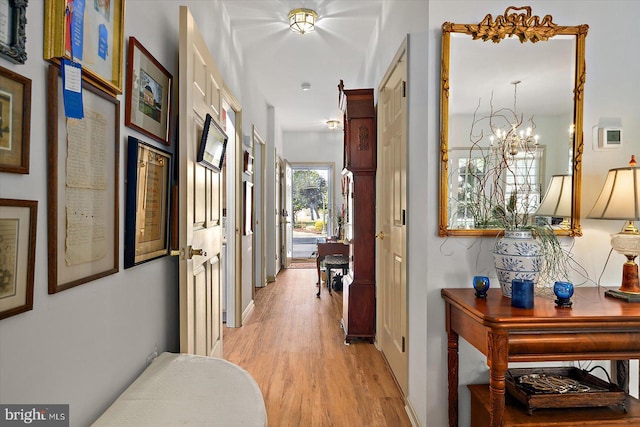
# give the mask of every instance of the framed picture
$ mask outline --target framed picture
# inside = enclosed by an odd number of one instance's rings
[[[128,140],[126,200],[126,214],[124,256],[124,267],[128,268],[147,261],[167,255],[169,250],[169,217],[170,183],[172,162],[171,154],[143,142],[129,135]]]
[[[66,58],[82,64],[83,72],[93,84],[113,95],[122,94],[122,75],[124,48],[124,17],[125,11],[124,0],[86,0],[82,2],[71,0],[45,0],[44,59],[58,62],[60,58]],[[80,5],[84,5],[84,10],[80,11],[73,10]]]
[[[33,309],[36,233],[37,221],[37,201],[0,199],[0,320]]]
[[[0,172],[5,172],[29,174],[29,167],[30,126],[31,104],[31,80],[0,66]]]
[[[117,99],[83,81],[84,120],[68,119],[64,116],[61,73],[57,66],[49,65],[47,88],[48,108],[47,117],[48,139],[48,273],[49,293],[54,293],[80,285],[117,272],[119,267],[118,245],[119,237],[119,179],[119,139],[120,107]]]
[[[26,63],[27,55],[25,48],[26,34],[26,9],[28,0],[0,0],[0,55],[12,62],[22,64]]]
[[[197,158],[198,162],[206,167],[218,172],[222,169],[226,148],[228,138],[222,129],[209,113],[207,114],[204,125]]]
[[[127,84],[125,110],[125,125],[134,129],[166,145],[170,145],[170,132],[172,89],[172,75],[133,37],[129,37],[129,42],[127,66]]]
[[[244,235],[249,235],[253,233],[253,227],[252,229],[253,219],[253,183],[248,181],[244,181]]]
[[[244,172],[250,175],[254,174],[253,173],[253,167],[254,157],[249,153],[250,152],[245,150],[244,153]]]

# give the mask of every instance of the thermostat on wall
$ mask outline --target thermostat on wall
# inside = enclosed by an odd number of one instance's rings
[[[622,147],[622,127],[605,127],[603,128],[598,128],[598,148],[618,148]]]

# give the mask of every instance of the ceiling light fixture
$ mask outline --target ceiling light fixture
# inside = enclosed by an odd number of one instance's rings
[[[311,84],[307,82],[303,82],[301,85],[302,92],[303,91],[309,91],[311,88]]]
[[[288,17],[289,21],[289,26],[291,30],[298,33],[303,34],[314,31],[315,27],[315,23],[318,17],[317,13],[314,10],[302,8],[290,10]]]
[[[339,128],[341,123],[339,120],[328,120],[326,123],[328,128],[331,130],[335,130]]]

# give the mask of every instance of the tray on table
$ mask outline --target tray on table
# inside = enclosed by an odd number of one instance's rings
[[[573,367],[554,367],[550,368],[535,368],[509,369],[505,375],[506,385],[506,392],[526,406],[531,415],[535,409],[549,408],[599,407],[606,406],[621,406],[626,412],[625,403],[626,393],[616,385],[603,380],[581,369]],[[547,389],[534,386],[527,378],[534,380],[536,376],[553,381],[559,378],[561,382],[569,382],[576,387],[566,389],[561,392],[551,387]]]

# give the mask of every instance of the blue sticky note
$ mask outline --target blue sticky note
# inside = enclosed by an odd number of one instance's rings
[[[63,99],[65,116],[69,118],[82,119],[84,116],[82,94],[82,72],[81,65],[77,63],[74,63],[66,59],[62,59],[62,69]]]
[[[104,24],[100,24],[99,29],[98,56],[104,60],[106,60],[108,49],[108,30]]]
[[[71,51],[72,59],[81,61],[83,57],[84,23],[85,0],[73,0],[73,7],[71,19]]]

